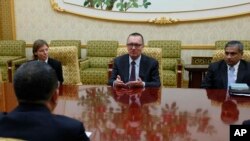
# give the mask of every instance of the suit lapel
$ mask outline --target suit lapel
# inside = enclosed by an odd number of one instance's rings
[[[126,57],[124,57],[123,64],[125,64],[124,69],[124,74],[123,72],[124,76],[124,82],[128,82],[129,80],[129,55],[126,55]]]
[[[145,67],[147,66],[143,64],[145,63],[145,58],[143,54],[142,53],[141,57],[139,71],[139,76],[141,79],[145,79],[143,77],[144,72],[142,71],[146,69],[143,67]]]
[[[239,65],[238,71],[237,74],[237,78],[236,83],[243,82],[245,72],[244,74],[245,69],[246,71],[244,64],[243,65],[242,60]]]
[[[220,70],[222,70],[221,75],[222,80],[223,82],[224,88],[227,88],[228,78],[228,76],[227,65],[225,61],[223,61],[222,69]]]
[[[51,64],[52,63],[50,58],[48,58],[47,64]]]

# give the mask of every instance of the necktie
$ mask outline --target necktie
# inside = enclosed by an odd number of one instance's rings
[[[233,67],[229,67],[228,74],[228,88],[231,84],[235,83],[235,78],[234,80],[235,77],[234,76],[235,68]]]
[[[136,79],[135,74],[135,64],[136,64],[133,60],[131,63],[131,70],[130,79],[128,80],[133,81],[137,80]]]

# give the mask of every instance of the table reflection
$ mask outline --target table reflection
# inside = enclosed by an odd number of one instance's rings
[[[189,141],[196,140],[219,140],[229,140],[229,124],[224,122],[221,117],[222,109],[222,105],[226,98],[226,93],[215,91],[208,91],[201,89],[176,89],[172,88],[150,89],[114,89],[111,87],[101,86],[86,88],[78,87],[78,92],[75,97],[63,95],[60,100],[55,113],[67,115],[75,118],[84,122],[86,129],[93,132],[91,139],[97,141],[121,140],[142,141],[159,141],[163,140],[170,141],[185,140]],[[238,121],[234,121],[235,124],[239,124],[250,116],[247,111],[250,109],[250,107],[236,104],[239,111]],[[246,103],[250,103],[248,99],[237,100]],[[213,100],[217,100],[217,104],[214,104]]]
[[[221,111],[220,116],[222,121],[226,124],[232,124],[236,123],[239,119],[239,116],[240,112],[238,108],[239,104],[241,106],[245,106],[250,107],[250,101],[249,103],[250,98],[249,97],[235,96],[229,95],[227,90],[209,89],[207,89],[207,97],[214,103],[219,103],[217,104],[221,106]]]
[[[245,120],[250,118],[250,99],[247,97],[232,97],[227,94],[226,90],[185,89],[171,88],[162,88],[158,89],[154,88],[136,89],[114,89],[108,86],[87,86],[77,85],[75,86],[63,85],[61,89],[62,91],[56,108],[54,113],[68,116],[79,120],[83,122],[87,131],[92,131],[91,141],[108,141],[112,140],[119,141],[201,141],[224,141],[229,140],[229,124],[240,124]],[[13,97],[14,93],[11,83],[7,85],[1,85],[1,96],[5,94],[5,110],[10,111],[13,107],[15,99]]]
[[[224,123],[228,124],[232,124],[236,122],[237,121],[239,116],[239,112],[236,101],[234,100],[229,100],[231,99],[227,100],[226,100],[222,103],[221,108],[221,119]]]

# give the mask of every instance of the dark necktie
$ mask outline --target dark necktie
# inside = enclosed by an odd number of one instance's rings
[[[133,60],[131,63],[131,70],[130,79],[128,80],[133,81],[135,81],[136,77],[135,76],[135,64],[136,64]]]

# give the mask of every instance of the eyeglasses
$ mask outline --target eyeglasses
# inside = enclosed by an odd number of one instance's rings
[[[128,45],[127,43],[127,47],[131,48],[136,47],[134,48],[138,48],[142,46],[142,44],[133,43],[129,43]]]

